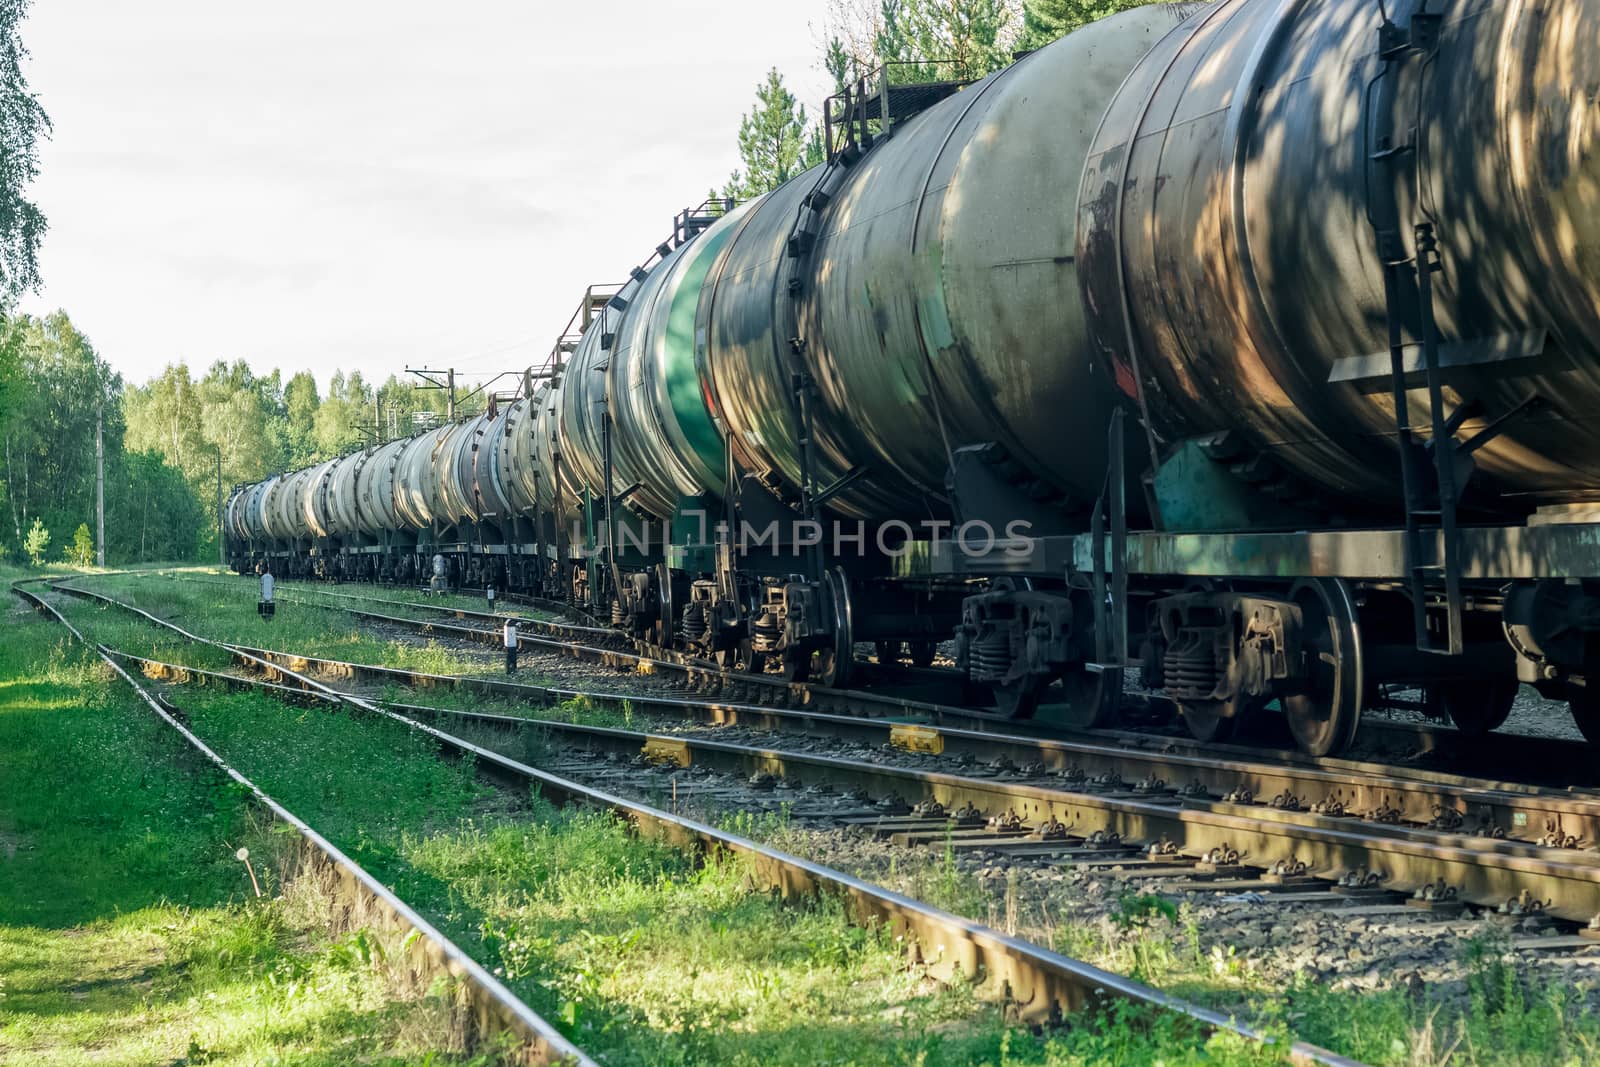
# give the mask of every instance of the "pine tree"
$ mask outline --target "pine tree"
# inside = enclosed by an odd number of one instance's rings
[[[892,82],[916,82],[978,79],[1000,68],[1010,61],[1014,19],[1005,0],[883,0],[875,49],[880,62],[891,65],[888,72]]]
[[[91,534],[87,523],[81,523],[74,534],[73,543],[65,549],[68,561],[83,567],[88,566],[94,557],[94,548]]]
[[[787,89],[780,73],[774,67],[756,90],[756,104],[742,120],[739,132],[739,149],[744,168],[733,172],[721,195],[737,199],[750,199],[774,189],[799,173],[813,153],[807,151],[808,134],[806,110]]]
[[[23,547],[28,555],[33,566],[41,566],[51,538],[52,537],[39,518],[35,518],[31,527],[23,543]]]
[[[1022,33],[1017,45],[1023,49],[1037,49],[1091,22],[1134,7],[1141,6],[1154,0],[1024,0]]]

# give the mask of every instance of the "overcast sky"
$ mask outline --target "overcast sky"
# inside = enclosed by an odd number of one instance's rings
[[[724,182],[737,161],[735,130],[767,68],[776,65],[807,104],[819,105],[827,80],[815,61],[824,0],[610,0],[587,3],[475,0],[446,5],[409,0],[257,3],[36,0],[21,34],[33,57],[26,73],[55,124],[33,192],[51,224],[42,249],[43,291],[23,303],[27,311],[64,308],[123,377],[140,383],[181,358],[198,374],[216,358],[245,359],[258,371],[312,369],[323,384],[339,367],[381,378],[408,365],[454,366],[477,372],[519,368],[543,357],[589,283],[619,280],[670,231],[672,215]]]

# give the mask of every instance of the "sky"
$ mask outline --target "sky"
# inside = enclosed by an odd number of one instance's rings
[[[590,283],[619,281],[670,232],[673,215],[720,187],[738,164],[736,130],[768,68],[776,66],[814,113],[829,83],[817,64],[825,0],[607,0],[603,3],[470,0],[445,5],[404,0],[280,0],[272,5],[186,0],[36,0],[20,32],[32,56],[25,73],[54,123],[31,194],[50,220],[40,259],[44,286],[21,306],[34,314],[62,307],[126,381],[140,384],[181,359],[198,375],[216,359],[245,359],[256,372],[313,370],[322,386],[340,368],[380,380],[409,366],[457,367],[466,379],[541,362]]]

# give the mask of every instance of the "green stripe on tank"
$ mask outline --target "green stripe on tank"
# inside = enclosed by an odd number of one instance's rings
[[[709,413],[701,390],[695,362],[695,325],[697,306],[706,277],[719,252],[738,228],[725,218],[705,232],[685,253],[687,260],[676,276],[667,322],[662,367],[673,416],[705,469],[719,472],[724,466],[724,447],[722,439]]]

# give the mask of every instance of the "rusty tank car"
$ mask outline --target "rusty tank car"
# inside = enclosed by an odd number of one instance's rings
[[[1117,714],[1127,672],[1173,701],[1197,737],[1222,740],[1246,717],[1279,713],[1303,749],[1324,756],[1350,744],[1364,711],[1401,698],[1477,734],[1500,725],[1525,683],[1569,705],[1581,728],[1599,737],[1600,589],[1600,232],[1600,1],[1220,0],[1144,6],[1090,25],[975,83],[906,84],[887,69],[865,74],[826,104],[827,161],[752,202],[702,204],[620,285],[590,288],[547,363],[495,412],[235,491],[225,524],[237,566],[275,553],[293,570],[406,581],[439,552],[460,581],[492,582],[573,603],[642,639],[735,666],[843,685],[864,669],[861,652],[925,665],[946,641],[971,697],[997,716],[1103,725]]]

